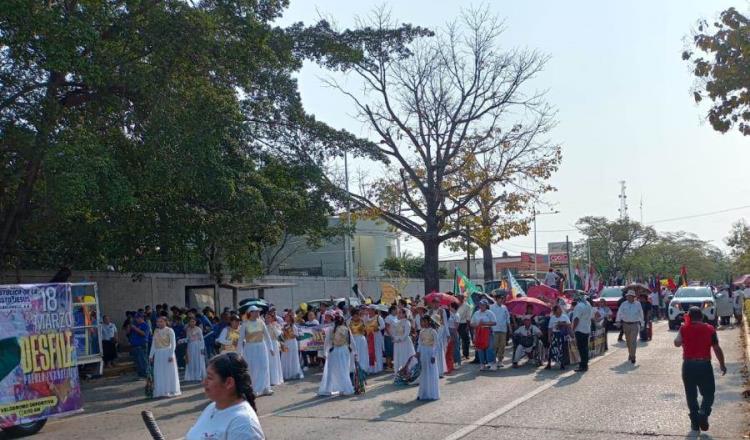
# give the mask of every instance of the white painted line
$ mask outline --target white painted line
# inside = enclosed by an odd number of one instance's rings
[[[550,388],[558,384],[569,377],[579,373],[571,370],[560,376],[556,379],[549,382],[537,388],[487,415],[475,421],[461,429],[444,438],[444,440],[458,440],[466,436],[484,425],[508,412],[527,401]],[[614,352],[610,350],[603,355],[590,360],[589,366],[603,359]]]

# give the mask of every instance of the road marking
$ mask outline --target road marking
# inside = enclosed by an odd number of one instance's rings
[[[485,416],[475,421],[461,429],[444,438],[443,440],[458,440],[466,436],[491,421],[501,416],[541,393],[558,384],[568,378],[578,373],[571,370],[560,376],[556,379],[549,382],[539,387]],[[614,351],[608,351],[604,355],[592,359],[589,363],[590,366],[603,359]]]

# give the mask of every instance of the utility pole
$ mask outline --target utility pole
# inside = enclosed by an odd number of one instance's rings
[[[466,274],[468,280],[469,278],[470,281],[471,275],[471,250],[470,246],[471,246],[469,226],[467,224],[466,231],[466,240],[467,262],[467,269]]]
[[[569,288],[573,289],[574,287],[573,280],[571,263],[570,254],[570,245],[569,240],[567,234],[566,237],[566,250],[568,265],[568,282]]]
[[[354,279],[352,255],[350,240],[350,233],[346,233],[344,242],[345,246],[346,269],[349,280],[349,287],[346,298],[347,302],[347,305],[350,305],[350,299],[351,293],[349,290],[353,288],[354,284]],[[349,232],[351,232],[351,210],[349,192],[348,156],[347,152],[345,150],[344,155],[345,177],[345,186],[347,194],[346,204],[347,216],[347,224]]]

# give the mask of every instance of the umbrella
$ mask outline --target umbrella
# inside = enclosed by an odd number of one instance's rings
[[[264,299],[254,298],[248,298],[240,301],[239,304],[240,305],[239,310],[240,313],[245,313],[250,306],[255,306],[259,308],[264,312],[267,312],[271,305],[269,302]]]
[[[374,305],[369,305],[368,307],[376,310],[382,312],[388,312],[389,310],[389,305],[385,304],[372,304]]]
[[[460,301],[456,297],[450,294],[439,292],[433,292],[425,296],[424,300],[425,304],[437,302],[442,306],[448,307],[452,303],[457,303]]]
[[[560,293],[557,289],[544,285],[537,285],[531,287],[528,292],[528,296],[530,297],[539,299],[545,302],[555,302],[560,295]]]
[[[505,304],[512,315],[523,315],[527,314],[527,308],[529,304],[533,307],[532,314],[537,315],[543,315],[551,313],[551,307],[539,299],[528,297],[520,297],[510,301]]]
[[[471,293],[471,298],[473,302],[474,305],[477,306],[481,300],[485,300],[490,304],[494,304],[495,302],[491,297],[486,294],[482,292],[475,292]]]
[[[633,290],[636,294],[637,295],[644,294],[648,294],[652,293],[648,286],[642,283],[631,283],[623,288],[623,292],[628,292],[626,291]]]

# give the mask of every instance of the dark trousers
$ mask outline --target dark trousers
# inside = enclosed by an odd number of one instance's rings
[[[132,349],[131,354],[133,357],[136,366],[136,370],[139,377],[145,378],[146,377],[148,362],[146,346],[133,346]]]
[[[588,368],[589,354],[589,334],[584,333],[576,331],[575,333],[576,343],[580,356],[579,368],[584,370]]]
[[[683,361],[682,372],[682,376],[691,422],[698,423],[701,415],[707,417],[711,415],[711,408],[714,401],[715,387],[715,381],[712,366],[710,361]],[[698,395],[699,391],[702,397],[702,401],[699,406],[698,399]]]
[[[462,323],[464,324],[459,324],[458,331],[461,342],[462,353],[464,357],[468,357],[469,353],[470,345],[471,341],[469,333],[469,323]]]

